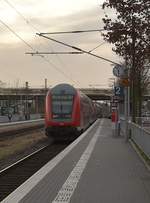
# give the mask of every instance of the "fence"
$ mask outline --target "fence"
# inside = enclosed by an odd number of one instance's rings
[[[143,123],[141,126],[138,124],[131,122],[129,122],[129,129],[131,133],[131,137],[133,141],[137,144],[146,155],[150,158],[150,126],[149,126],[145,128],[145,126],[143,126]],[[120,121],[121,134],[122,133],[125,137],[125,120],[122,118]]]
[[[13,122],[26,120],[25,117],[25,115],[22,115],[22,116],[18,114],[13,114],[11,120]],[[43,118],[43,115],[41,114],[30,114],[30,120],[33,120]],[[0,116],[0,123],[4,123],[9,122],[8,116]]]
[[[131,123],[130,126],[131,132],[131,136],[134,141],[142,150],[150,159],[150,131],[149,131],[138,125],[134,123]]]

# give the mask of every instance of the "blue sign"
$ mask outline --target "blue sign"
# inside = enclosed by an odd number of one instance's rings
[[[124,88],[121,86],[116,86],[114,87],[115,95],[115,96],[119,96],[120,97],[124,96]]]

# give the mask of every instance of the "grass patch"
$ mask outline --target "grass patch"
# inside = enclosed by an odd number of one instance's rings
[[[39,132],[35,133],[33,133],[25,136],[19,137],[12,138],[14,139],[0,141],[0,160],[4,159],[12,155],[22,151],[32,146],[36,143],[43,139],[44,138],[46,137],[41,133]]]

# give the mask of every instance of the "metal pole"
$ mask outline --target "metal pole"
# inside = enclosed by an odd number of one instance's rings
[[[130,86],[128,86],[128,138],[131,138],[129,137],[130,135],[129,131],[130,129],[130,120],[131,122],[130,115]]]
[[[45,78],[45,90],[47,90],[47,78]]]
[[[131,136],[129,131],[130,129],[130,124],[131,120],[130,113],[130,93],[131,95],[130,90],[131,92],[130,83],[130,68],[128,68],[127,72],[129,84],[128,83],[128,138],[131,138],[129,136]]]
[[[125,121],[125,139],[127,143],[128,141],[128,87],[125,87],[125,98],[124,107]]]
[[[29,85],[28,87],[28,82],[25,83],[26,93],[26,103],[25,107],[26,105],[25,110],[25,118],[27,121],[28,117],[28,89]]]

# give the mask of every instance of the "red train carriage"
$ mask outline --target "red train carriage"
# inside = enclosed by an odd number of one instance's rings
[[[72,86],[68,84],[60,84],[48,91],[46,98],[46,104],[45,123],[45,127],[46,135],[54,138],[55,139],[74,139],[77,135],[78,137],[79,133],[86,129],[96,118],[97,113],[96,112],[96,107],[92,100],[84,94]]]

